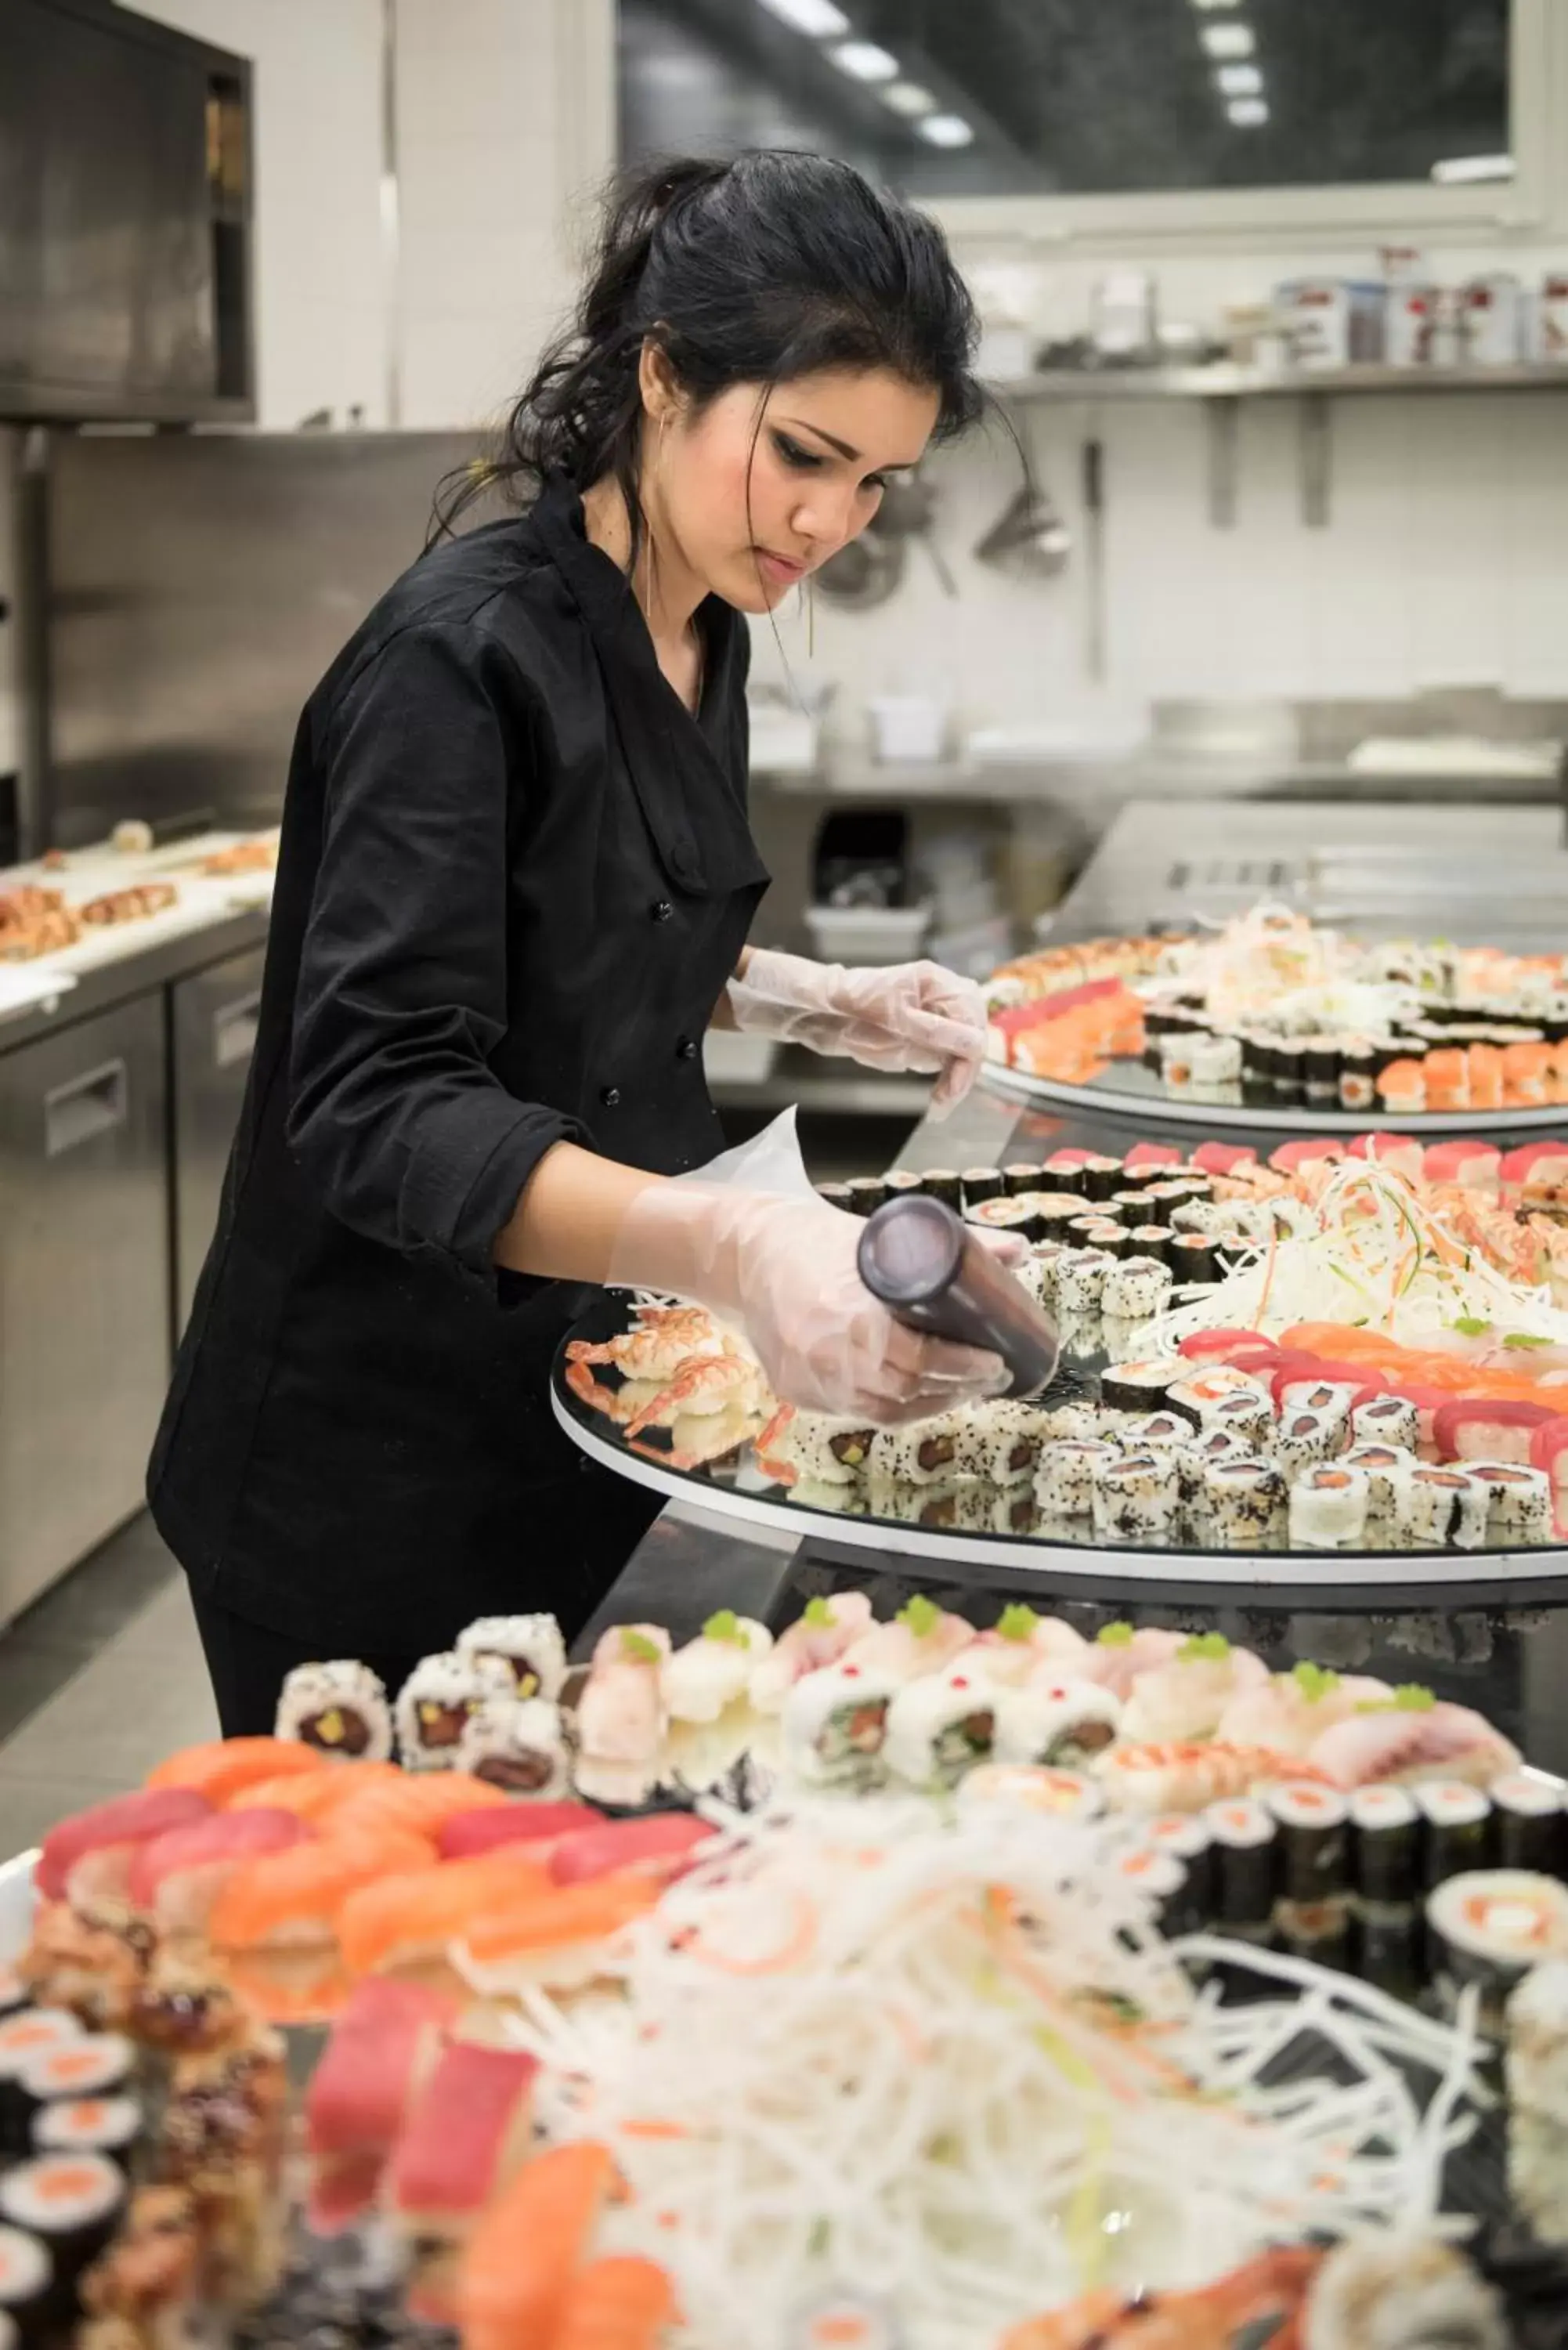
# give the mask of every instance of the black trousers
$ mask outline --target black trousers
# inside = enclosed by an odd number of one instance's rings
[[[192,1606],[224,1737],[271,1734],[282,1684],[290,1670],[318,1657],[320,1643],[312,1645],[251,1623],[192,1588]],[[417,1654],[364,1657],[392,1697],[420,1660]]]

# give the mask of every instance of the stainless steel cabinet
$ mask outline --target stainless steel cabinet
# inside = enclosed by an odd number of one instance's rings
[[[9,1620],[34,1596],[134,1513],[141,1503],[146,1461],[169,1377],[169,1237],[163,1006],[156,992],[0,1056],[0,1621]]]
[[[196,1284],[216,1222],[224,1170],[244,1094],[256,1033],[265,952],[257,949],[177,982],[170,991],[172,1007],[175,1276],[176,1312],[181,1331],[188,1319]]]

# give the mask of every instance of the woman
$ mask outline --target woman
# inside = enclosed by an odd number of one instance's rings
[[[511,417],[498,474],[530,494],[528,511],[441,543],[390,588],[306,705],[291,762],[256,1052],[219,1220],[151,1462],[150,1503],[187,1574],[225,1733],[267,1730],[283,1673],[311,1656],[360,1656],[390,1685],[479,1613],[545,1607],[580,1626],[653,1514],[646,1496],[581,1461],[551,1419],[548,1367],[589,1283],[626,1281],[683,1293],[742,1321],[777,1392],[798,1402],[895,1420],[1000,1386],[996,1359],[924,1340],[892,1323],[855,1276],[856,1222],[826,1206],[668,1182],[722,1147],[702,1076],[701,1036],[715,1017],[875,1065],[929,1071],[950,1096],[971,1078],[984,1039],[977,991],[929,964],[849,972],[744,945],[766,879],[745,821],[745,612],[763,614],[872,519],[885,479],[977,415],[971,305],[937,229],[837,164],[800,154],[662,168],[613,210],[573,334],[548,358]]]

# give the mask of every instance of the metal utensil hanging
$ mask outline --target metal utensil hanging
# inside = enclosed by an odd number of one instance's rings
[[[1019,576],[1044,579],[1060,576],[1073,551],[1072,533],[1035,466],[1025,442],[1019,442],[1023,478],[1004,510],[974,546],[975,559]]]

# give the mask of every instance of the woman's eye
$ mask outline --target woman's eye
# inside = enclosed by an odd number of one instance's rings
[[[862,485],[863,489],[872,494],[880,494],[888,488],[888,483],[887,475],[875,474],[866,478]]]
[[[799,470],[815,470],[824,463],[820,456],[807,450],[786,434],[780,432],[774,435],[774,446],[785,463]]]

